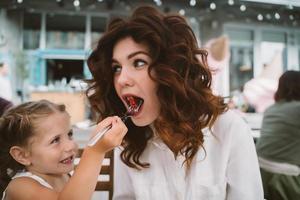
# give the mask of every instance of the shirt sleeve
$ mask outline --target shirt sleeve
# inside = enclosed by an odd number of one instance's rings
[[[261,178],[258,161],[253,138],[252,139],[251,131],[245,121],[235,113],[233,113],[229,120],[231,121],[230,127],[227,128],[231,133],[227,135],[230,137],[229,142],[229,155],[227,168],[226,172],[227,182],[228,182],[227,189],[227,200],[263,200],[263,190]]]
[[[135,199],[133,190],[131,178],[130,179],[128,168],[122,161],[120,158],[121,149],[116,148],[114,152],[114,187],[113,200],[133,200]]]

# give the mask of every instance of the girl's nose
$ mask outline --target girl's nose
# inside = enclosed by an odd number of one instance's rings
[[[76,151],[78,147],[77,143],[73,140],[67,140],[65,146],[65,151]]]

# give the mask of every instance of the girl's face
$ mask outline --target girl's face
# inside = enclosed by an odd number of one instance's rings
[[[35,135],[30,139],[29,143],[30,153],[29,157],[31,165],[27,167],[27,171],[28,170],[38,175],[38,174],[43,175],[47,174],[56,175],[60,175],[68,173],[74,169],[74,161],[78,148],[72,137],[72,132],[70,124],[70,119],[69,115],[65,112],[62,113],[58,112],[52,114],[45,118],[40,119],[36,122]]]
[[[112,63],[112,67],[114,74],[114,86],[117,94],[127,108],[128,108],[133,98],[136,103],[142,102],[141,106],[137,113],[133,116],[131,118],[134,124],[138,126],[145,126],[151,124],[158,116],[160,112],[160,105],[159,100],[157,94],[157,84],[149,77],[148,70],[149,66],[152,62],[147,46],[140,43],[136,43],[131,37],[127,37],[118,41],[115,45],[113,51]]]

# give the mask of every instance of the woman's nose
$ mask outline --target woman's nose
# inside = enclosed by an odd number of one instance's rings
[[[118,77],[117,78],[117,82],[120,86],[124,87],[128,86],[132,86],[134,82],[134,80],[132,74],[126,67],[123,67]]]

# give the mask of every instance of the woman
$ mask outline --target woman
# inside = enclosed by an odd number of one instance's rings
[[[265,194],[265,198],[275,200],[296,200],[300,199],[300,148],[300,71],[287,71],[280,77],[279,81],[278,88],[275,94],[275,103],[265,111],[261,131],[261,136],[258,141],[256,146],[259,157]]]
[[[121,116],[130,108],[134,107],[136,111],[128,122],[128,132],[123,141],[123,148],[117,153],[115,162],[114,185],[114,199],[141,199],[145,200],[162,199],[241,199],[245,200],[262,199],[262,189],[258,164],[253,141],[249,129],[241,119],[228,110],[222,98],[214,95],[211,90],[211,73],[207,65],[207,51],[198,48],[195,36],[192,30],[182,16],[174,15],[165,15],[152,7],[144,6],[136,9],[128,19],[116,18],[110,22],[106,31],[88,60],[89,68],[93,76],[87,94],[92,106],[99,114],[100,118],[114,114]]]

